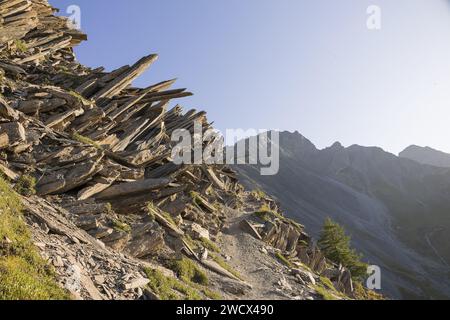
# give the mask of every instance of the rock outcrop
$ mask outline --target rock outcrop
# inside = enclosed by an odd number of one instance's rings
[[[221,254],[220,236],[226,231],[232,215],[245,216],[244,212],[264,204],[266,200],[253,199],[239,183],[235,172],[225,165],[187,164],[177,165],[172,162],[172,133],[179,128],[191,133],[198,124],[204,132],[212,128],[204,112],[193,110],[184,112],[180,105],[171,106],[172,100],[190,96],[186,89],[171,89],[176,80],[167,80],[142,88],[131,87],[131,83],[157,60],[157,55],[151,54],[134,63],[109,72],[101,68],[87,68],[76,61],[72,48],[87,38],[82,32],[72,29],[65,18],[53,16],[55,10],[44,0],[3,0],[0,4],[0,170],[23,195],[24,213],[35,243],[46,260],[56,269],[58,282],[78,299],[106,299],[223,298],[234,299],[242,297],[256,288],[257,283],[250,283],[227,263],[230,258]],[[313,286],[327,263],[320,254],[309,247],[312,243],[301,226],[285,218],[278,211],[276,217],[259,224],[252,220],[243,220],[241,233],[249,232],[272,253],[281,252],[295,263],[301,261],[317,273],[295,278],[285,266],[280,270],[286,274],[282,284],[291,291],[302,292],[301,298],[320,298]],[[183,268],[192,264],[198,275],[207,273],[216,288],[223,288],[213,295],[204,282],[193,284],[198,278],[190,279]],[[214,139],[204,139],[200,142],[206,149],[215,143]],[[281,262],[258,251],[263,257],[279,267]],[[175,287],[161,286],[156,284],[164,280]],[[345,284],[342,290],[350,296],[352,292]],[[277,298],[293,298],[284,293]],[[265,297],[262,292],[251,297]],[[171,292],[162,292],[162,287]]]

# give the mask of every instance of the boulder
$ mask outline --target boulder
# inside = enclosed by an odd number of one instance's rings
[[[194,239],[199,239],[204,238],[209,240],[210,238],[210,236],[209,231],[198,224],[197,223],[193,223],[190,228],[190,234],[193,238]]]
[[[262,241],[262,237],[261,236],[255,227],[248,221],[244,219],[244,220],[241,221],[240,226],[243,231],[251,235],[257,239]]]
[[[131,240],[125,248],[125,252],[137,258],[141,258],[152,255],[158,252],[164,245],[164,232],[161,230],[151,230],[151,231]]]
[[[125,290],[133,290],[139,288],[145,287],[150,281],[149,279],[145,278],[137,278],[123,284],[124,291]]]
[[[95,215],[93,216],[82,216],[78,218],[77,219],[75,222],[76,225],[80,228],[87,231],[94,229],[96,229],[100,226],[99,223],[100,218],[101,220],[101,215]]]
[[[16,121],[19,120],[19,112],[11,108],[7,102],[0,96],[0,116],[10,120]]]
[[[221,281],[220,286],[223,291],[234,295],[241,296],[245,295],[252,290],[252,286],[248,284],[241,281],[226,280],[222,280],[224,281]]]
[[[317,284],[316,283],[314,276],[311,272],[299,268],[295,268],[293,269],[292,270],[292,274],[295,276],[300,278],[303,282],[312,284],[313,285]]]
[[[335,283],[336,283],[336,289],[348,295],[352,295],[354,291],[353,283],[352,278],[351,272],[347,269],[341,266],[339,268],[339,275]]]
[[[297,256],[303,264],[307,265],[311,269],[316,272],[320,274],[326,269],[327,263],[326,259],[321,252],[319,248],[316,245],[312,244],[310,246],[306,247],[302,245],[297,245],[296,250]]]
[[[97,239],[101,239],[106,237],[110,235],[115,231],[111,228],[100,227],[100,228],[95,229],[88,232],[90,235]]]
[[[8,123],[0,124],[0,134],[6,134],[3,139],[4,141],[7,137],[8,144],[6,145],[9,147],[13,147],[18,145],[26,141],[26,134],[25,129],[21,123],[19,122],[12,122]]]
[[[122,251],[126,246],[130,239],[131,238],[129,233],[121,231],[114,231],[113,233],[103,238],[102,241],[103,242],[110,247],[115,250]]]
[[[274,222],[270,221],[267,221],[264,226],[262,236],[263,240],[275,248],[280,250],[284,252],[291,253],[295,252],[299,240],[302,234],[296,227],[289,223],[282,221],[278,221]]]

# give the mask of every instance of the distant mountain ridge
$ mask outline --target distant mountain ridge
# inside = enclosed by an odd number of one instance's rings
[[[364,147],[355,145],[345,148],[338,142],[323,150],[317,149],[313,143],[299,133],[281,132],[280,137],[280,173],[275,176],[260,176],[258,166],[245,165],[236,167],[247,187],[258,185],[265,191],[279,200],[285,212],[305,225],[317,238],[325,217],[330,217],[343,225],[352,236],[354,246],[364,254],[370,263],[379,265],[383,272],[383,292],[394,298],[450,298],[450,277],[448,265],[450,261],[450,227],[450,169],[433,166],[397,156],[376,147]]]
[[[423,164],[433,165],[433,166],[450,168],[450,154],[440,151],[434,149],[429,147],[423,147],[412,145],[407,148],[399,154],[399,157],[413,160]]]

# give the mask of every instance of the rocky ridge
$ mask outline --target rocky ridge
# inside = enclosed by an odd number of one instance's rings
[[[348,271],[327,261],[301,226],[283,217],[276,203],[263,194],[245,192],[233,170],[224,165],[175,165],[171,160],[172,143],[170,138],[174,129],[184,129],[193,133],[195,122],[201,123],[204,132],[211,128],[205,112],[190,110],[185,113],[180,105],[170,108],[171,101],[191,95],[186,89],[170,89],[176,80],[168,80],[143,88],[133,88],[131,83],[157,60],[157,55],[149,55],[134,63],[109,72],[102,68],[92,69],[78,64],[72,48],[88,38],[82,32],[71,29],[67,19],[53,15],[55,11],[45,0],[0,0],[0,170],[14,188],[21,193],[25,219],[31,231],[34,244],[55,271],[58,283],[78,299],[217,299],[293,299],[354,298],[355,294]],[[0,238],[0,246],[11,245],[8,239]],[[204,149],[215,142],[207,139],[203,143]],[[253,266],[243,262],[243,258],[252,258]],[[331,282],[322,281],[326,275]]]
[[[399,153],[399,157],[409,159],[420,163],[434,166],[447,168],[450,167],[450,154],[428,147],[421,147],[413,145],[406,148],[406,149]]]

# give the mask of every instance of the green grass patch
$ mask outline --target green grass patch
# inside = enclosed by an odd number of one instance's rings
[[[266,198],[267,198],[267,194],[262,190],[260,189],[256,189],[252,191],[251,194],[255,199],[259,199],[260,200]]]
[[[339,300],[339,298],[333,294],[327,289],[320,285],[316,285],[314,288],[318,294],[322,297],[323,300],[331,301],[332,300]]]
[[[212,300],[222,300],[223,298],[220,294],[216,292],[205,287],[199,289],[205,296],[206,297]]]
[[[271,221],[273,217],[273,214],[269,213],[271,212],[263,211],[259,211],[254,213],[255,216],[263,221]]]
[[[326,300],[337,300],[341,299],[346,300],[350,300],[350,298],[343,293],[337,290],[330,279],[326,277],[321,276],[320,279],[320,284],[318,284],[315,288],[324,298]],[[331,295],[331,299],[329,299],[330,297]]]
[[[214,242],[209,239],[201,237],[199,240],[204,247],[210,251],[217,253],[220,253],[220,249],[219,248]]]
[[[270,221],[277,219],[289,224],[295,228],[300,232],[303,232],[304,228],[304,226],[288,218],[287,218],[281,213],[277,211],[271,209],[267,204],[263,204],[258,210],[259,211],[254,212],[253,215],[265,222]]]
[[[150,201],[147,205],[149,217],[150,216],[154,218],[155,218],[155,216],[154,212],[155,212],[162,216],[171,224],[175,227],[177,227],[177,225],[170,214],[162,210],[161,210],[151,202]]]
[[[147,212],[148,218],[149,216],[151,220],[154,221],[156,220],[156,217],[152,210],[149,208],[151,208],[150,205],[153,206],[152,204],[148,204],[148,208]]]
[[[186,242],[191,248],[191,249],[195,250],[198,249],[198,241],[193,240],[190,235],[186,234],[185,234],[184,238],[183,238]]]
[[[191,191],[190,194],[191,199],[192,197],[192,202],[194,206],[198,208],[199,210],[204,211],[213,212],[215,208],[214,205],[210,205],[207,199],[205,199],[202,195],[195,191]]]
[[[183,258],[180,260],[172,261],[169,266],[178,276],[181,279],[185,282],[189,283],[193,282],[204,286],[208,285],[209,280],[205,272],[201,270],[197,264],[191,260],[187,258]]]
[[[128,224],[118,220],[114,219],[113,221],[112,219],[112,223],[114,230],[127,233],[130,233],[132,230],[130,226]]]
[[[31,237],[27,226],[22,215],[22,205],[19,196],[12,190],[4,179],[0,177],[0,300],[62,300],[69,299],[70,295],[66,291],[59,287],[49,266],[40,256],[37,250],[32,243]]]
[[[0,257],[0,300],[68,300],[70,295],[57,285],[54,279],[46,269],[43,261],[37,263],[37,261],[31,262],[22,257],[16,256]]]
[[[353,295],[356,300],[386,300],[386,298],[382,295],[372,290],[365,288],[361,282],[355,281],[354,284],[354,291]]]
[[[98,149],[103,150],[103,149],[98,143],[91,139],[87,137],[81,135],[77,133],[73,133],[72,138],[73,136],[73,139],[83,144],[90,145]]]
[[[274,213],[272,209],[265,203],[262,205],[261,206],[259,210],[261,212]]]
[[[201,197],[199,193],[191,190],[190,195],[191,196],[193,205],[199,209],[199,210],[203,210],[202,207],[203,204],[200,197]]]
[[[332,282],[329,278],[321,276],[320,278],[320,282],[328,289],[333,291],[337,291]]]
[[[253,214],[265,221],[270,221],[276,218],[277,218],[283,221],[288,220],[281,214],[271,209],[267,204],[263,204],[258,210],[258,211]]]
[[[111,215],[114,214],[114,211],[111,203],[107,202],[105,206],[106,206],[106,213]]]
[[[200,195],[198,192],[194,191],[190,191],[189,195],[190,195],[191,198],[195,201],[197,199],[199,199]]]
[[[208,278],[205,272],[193,261],[187,258],[183,258],[180,260],[170,262],[170,267],[178,276],[185,284],[201,293],[206,297],[213,300],[219,300],[222,298],[220,294],[208,288],[207,286],[209,282]]]
[[[202,297],[198,290],[191,288],[177,279],[175,278],[167,277],[159,271],[151,269],[146,269],[145,271],[150,282],[148,285],[151,290],[162,300],[202,300]]]
[[[16,48],[19,52],[24,53],[28,51],[28,47],[26,43],[23,40],[17,39],[13,41],[15,42],[14,43]]]
[[[92,101],[90,101],[82,96],[82,95],[77,92],[73,91],[69,91],[69,94],[78,99],[81,104],[86,105],[91,105],[92,103]]]
[[[302,233],[305,228],[304,226],[299,223],[296,222],[290,219],[286,218],[284,218],[286,222],[287,221],[289,223],[301,233]],[[308,245],[305,241],[301,240],[307,245]]]
[[[293,264],[282,254],[280,252],[276,252],[275,255],[275,256],[279,262],[280,261],[283,264],[290,268],[294,267],[293,266]]]
[[[303,240],[299,240],[298,244],[304,247],[308,247],[309,245],[309,243],[307,241]]]
[[[18,180],[15,185],[14,188],[15,191],[24,196],[31,196],[36,194],[36,188],[35,190],[36,184],[36,180],[34,177],[27,175],[22,175]]]
[[[164,211],[160,210],[159,213],[168,221],[174,226],[177,226],[177,223],[175,222],[170,214]]]
[[[304,269],[309,272],[313,274],[314,274],[314,270],[313,272],[312,269],[308,266],[305,264],[301,262],[295,262],[298,264]]]
[[[212,254],[210,256],[213,261],[229,272],[237,278],[243,281],[244,281],[243,277],[232,267],[221,258],[218,255]]]

